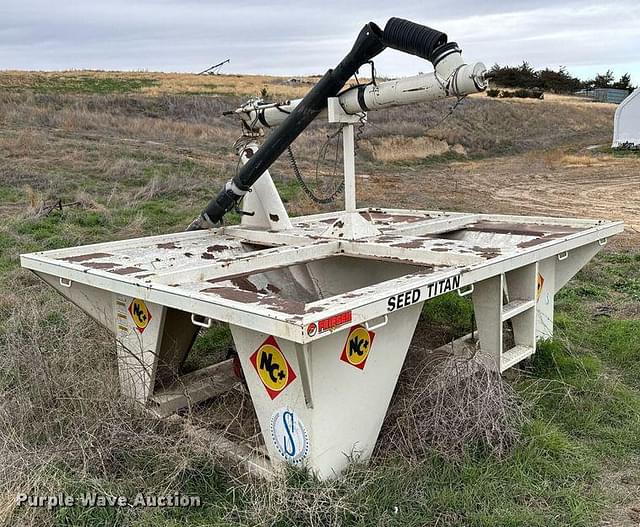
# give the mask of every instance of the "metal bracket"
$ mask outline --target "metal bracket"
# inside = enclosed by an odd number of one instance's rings
[[[463,291],[460,289],[457,290],[458,295],[461,297],[467,296],[472,293],[473,293],[474,289],[474,285],[472,283],[467,290]]]
[[[194,325],[208,329],[212,326],[212,319],[207,317],[200,317],[200,316],[195,314],[191,314],[191,321]],[[203,320],[201,322],[200,318]]]
[[[384,314],[382,322],[370,326],[368,321],[364,323],[364,327],[369,331],[385,326],[388,322],[388,315]]]
[[[557,255],[558,260],[561,261],[562,261],[568,258],[569,254],[568,255],[568,251],[564,251],[564,252]]]
[[[63,287],[67,288],[71,288],[73,282],[69,279],[67,279],[60,277],[59,280],[59,284]]]
[[[340,123],[354,124],[362,120],[366,120],[366,112],[351,114],[346,113],[341,104],[338,97],[332,97],[327,99],[328,122],[333,123],[337,122]]]
[[[236,206],[234,209],[234,210],[238,215],[243,216],[247,216],[251,217],[255,215],[255,212],[248,212],[243,210],[238,207],[240,206]]]

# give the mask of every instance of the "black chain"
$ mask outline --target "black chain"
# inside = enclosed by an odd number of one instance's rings
[[[322,197],[317,196],[305,181],[299,168],[296,160],[290,145],[287,149],[288,158],[296,179],[307,196],[316,203],[321,204],[329,204],[334,202],[336,197],[344,191],[344,179],[328,196]],[[326,153],[326,150],[331,140],[340,134],[342,130],[340,129],[333,134],[328,136],[327,142],[322,147],[316,163],[316,180],[318,175],[320,158]],[[335,175],[337,163],[337,150],[334,166],[334,175]]]
[[[343,192],[345,184],[343,180],[328,196],[322,197],[317,196],[305,181],[299,168],[296,160],[290,145],[287,149],[288,158],[296,179],[304,192],[314,202],[320,204],[329,204],[334,202],[336,197]],[[355,128],[354,154],[357,154],[359,140],[363,134],[366,123],[364,116],[361,116],[359,121]],[[442,117],[440,121],[430,127],[429,131],[439,126],[451,116],[466,97],[466,95],[457,97],[457,101],[450,107],[449,112]],[[328,136],[328,140],[322,147],[316,163],[316,178],[317,180],[320,158],[326,153],[326,149],[333,138],[340,134],[342,130],[340,129],[335,133]],[[334,176],[335,174],[335,167],[337,163],[337,156],[334,166]]]
[[[308,186],[301,173],[298,166],[290,145],[287,149],[288,157],[296,179],[307,196],[316,203],[321,204],[329,204],[335,201],[335,199],[344,189],[344,181],[341,182],[334,190],[331,194],[325,197],[320,197],[314,194],[310,187]]]

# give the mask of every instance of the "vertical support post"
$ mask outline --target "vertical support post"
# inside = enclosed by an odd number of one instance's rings
[[[535,351],[536,337],[536,304],[535,304],[537,284],[536,278],[537,268],[537,264],[533,263],[513,270],[505,274],[505,280],[509,294],[509,302],[526,301],[534,305],[517,314],[509,317],[512,325],[515,346],[522,346],[531,348],[531,352]]]
[[[501,274],[474,284],[474,291],[472,295],[480,345],[479,359],[491,370],[500,372],[501,362],[503,333],[502,329],[503,275]]]
[[[345,188],[344,192],[345,198],[345,212],[356,212],[356,191],[355,168],[355,159],[354,126],[349,123],[344,126],[342,131],[343,135],[343,149],[344,171],[344,176]]]
[[[355,167],[355,147],[354,124],[366,118],[366,114],[347,114],[342,107],[338,98],[334,97],[328,99],[328,121],[332,123],[343,123],[343,148],[345,209],[346,213],[354,213],[356,210],[356,190]]]
[[[122,392],[128,397],[144,404],[153,392],[161,345],[167,308],[141,299],[126,296],[114,295],[115,328],[118,365],[118,369]]]
[[[537,263],[537,284],[540,288],[536,293],[536,297],[537,307],[536,312],[537,316],[536,327],[536,340],[553,338],[554,300],[554,296],[556,291],[555,278],[557,256],[553,256]]]

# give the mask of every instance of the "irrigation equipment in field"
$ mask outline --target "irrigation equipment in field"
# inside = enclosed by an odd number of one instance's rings
[[[535,353],[537,340],[552,336],[555,293],[623,227],[622,222],[366,207],[357,207],[354,146],[355,127],[365,123],[368,111],[450,97],[462,97],[486,89],[483,64],[464,64],[460,48],[442,33],[405,20],[391,19],[383,30],[371,22],[364,27],[350,53],[301,100],[275,104],[254,99],[234,112],[243,122],[244,135],[237,145],[242,167],[185,232],[21,255],[21,263],[116,334],[119,372],[123,391],[161,417],[234,388],[249,391],[263,439],[250,447],[221,440],[216,444],[241,458],[258,474],[273,474],[288,463],[306,466],[322,479],[339,476],[354,458],[365,462],[371,455],[424,303],[447,292],[472,298],[479,340],[479,357],[491,369],[502,372]],[[344,158],[344,210],[290,218],[267,169],[315,117],[322,116],[341,127]],[[385,82],[371,82],[342,90],[349,77],[387,46],[426,58],[435,66],[432,74]],[[201,328],[209,328],[216,320],[229,324],[246,386],[237,380],[232,359],[181,376],[181,368]],[[219,223],[226,212],[236,209],[241,215],[240,225],[224,226]],[[260,146],[264,128],[275,128]]]

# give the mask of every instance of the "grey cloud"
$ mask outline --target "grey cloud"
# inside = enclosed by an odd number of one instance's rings
[[[445,31],[462,46],[467,60],[482,60],[488,63],[517,63],[527,59],[537,67],[565,65],[583,72],[605,65],[633,72],[636,82],[640,82],[639,34],[640,16],[636,1],[626,0],[605,4],[589,0],[562,3],[540,0],[534,4],[520,0],[485,3],[469,0],[455,2],[385,1],[377,0],[349,2],[335,0],[307,3],[274,0],[268,3],[255,1],[155,0],[128,1],[120,0],[70,0],[62,2],[47,0],[5,1],[0,7],[0,69],[52,69],[81,68],[195,71],[228,57],[233,61],[227,71],[282,74],[320,73],[335,64],[350,46],[361,26],[370,19],[382,24],[391,16],[406,17]],[[380,74],[401,75],[429,69],[421,60],[386,51],[376,62]]]

